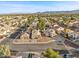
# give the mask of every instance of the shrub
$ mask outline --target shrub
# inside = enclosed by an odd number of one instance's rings
[[[9,47],[5,45],[0,45],[0,57],[10,57],[11,55],[11,53]]]
[[[55,51],[50,48],[49,47],[46,51],[42,52],[42,54],[44,57],[51,58],[60,58],[61,56],[60,57],[59,52]]]

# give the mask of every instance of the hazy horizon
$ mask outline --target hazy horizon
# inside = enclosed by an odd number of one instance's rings
[[[79,8],[79,1],[0,1],[0,14],[4,14],[17,13],[15,14],[22,13],[33,13],[38,12],[51,11],[65,11],[78,10]]]

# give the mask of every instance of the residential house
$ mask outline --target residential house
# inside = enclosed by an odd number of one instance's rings
[[[79,27],[79,21],[75,21],[73,24],[73,26],[77,27],[78,29]]]
[[[64,30],[64,28],[62,27],[58,27],[60,28],[56,29],[58,34],[61,34]]]
[[[57,35],[54,29],[50,29],[50,37],[53,37]]]
[[[32,22],[32,24],[30,26],[30,27],[35,28],[37,27],[38,21],[36,21]]]
[[[24,33],[20,36],[20,40],[25,41],[29,41],[29,34],[25,32],[26,33]]]
[[[73,22],[71,22],[67,25],[70,27],[73,26]]]
[[[54,24],[53,27],[56,29],[60,27],[58,24]]]
[[[66,35],[67,33],[70,38],[74,38],[75,36],[75,32],[73,30],[67,29],[66,28],[65,33]]]
[[[54,29],[49,29],[49,28],[44,31],[45,36],[51,37],[55,37],[53,36],[57,35]]]
[[[36,39],[40,38],[41,39],[42,38],[41,35],[40,31],[35,29],[33,29],[32,32],[32,39]]]
[[[75,40],[79,40],[79,32],[76,32],[75,35]]]

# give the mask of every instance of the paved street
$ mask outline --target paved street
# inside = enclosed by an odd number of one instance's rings
[[[0,44],[5,44],[10,45],[11,50],[20,51],[24,51],[22,52],[27,51],[32,51],[35,52],[33,51],[37,52],[41,52],[48,48],[51,48],[55,50],[60,50],[61,51],[62,50],[61,54],[62,53],[67,53],[69,52],[65,50],[69,49],[64,46],[66,45],[63,45],[63,42],[62,39],[64,39],[64,38],[60,36],[55,36],[57,37],[51,38],[56,40],[52,42],[47,44],[12,44],[12,39],[6,38],[8,39],[6,39]],[[61,43],[60,41],[61,41],[62,41]]]
[[[51,48],[59,50],[66,50],[65,46],[63,45],[58,45],[54,42],[50,42],[52,43],[44,44],[10,44],[10,46],[12,50],[23,51],[42,51],[48,48]]]
[[[20,51],[24,51],[22,52],[27,51],[40,52],[41,52],[48,48],[52,48],[52,49],[61,51],[61,53],[68,53],[67,49],[62,43],[62,41],[60,45],[60,42],[54,41],[53,42],[46,44],[10,44],[10,48],[13,50]],[[60,39],[61,37],[60,36],[56,36],[56,37],[53,38],[55,39],[57,39],[62,40]]]
[[[76,44],[71,42],[72,41],[67,40],[66,39],[64,43],[67,45],[75,48],[79,48],[79,45]]]

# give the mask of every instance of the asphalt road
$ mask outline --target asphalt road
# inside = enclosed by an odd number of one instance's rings
[[[55,42],[50,42],[52,43],[44,44],[10,44],[10,46],[12,50],[23,51],[42,51],[48,48],[56,49],[61,50],[66,50],[65,46],[63,45],[56,44]]]
[[[61,43],[63,42],[53,41],[51,43],[45,44],[11,44],[13,43],[9,44],[10,46],[10,48],[11,50],[23,52],[29,51],[33,52],[31,51],[36,52],[40,52],[44,51],[48,48],[51,48],[62,53],[70,53],[66,50],[68,49]],[[52,39],[57,39],[55,40],[59,39],[59,41],[61,41],[61,37],[59,36],[57,36]],[[63,39],[63,38],[62,37],[62,39]]]
[[[66,40],[65,39],[64,43],[69,46],[76,48],[79,48],[79,45],[76,44],[71,42],[72,41]]]

